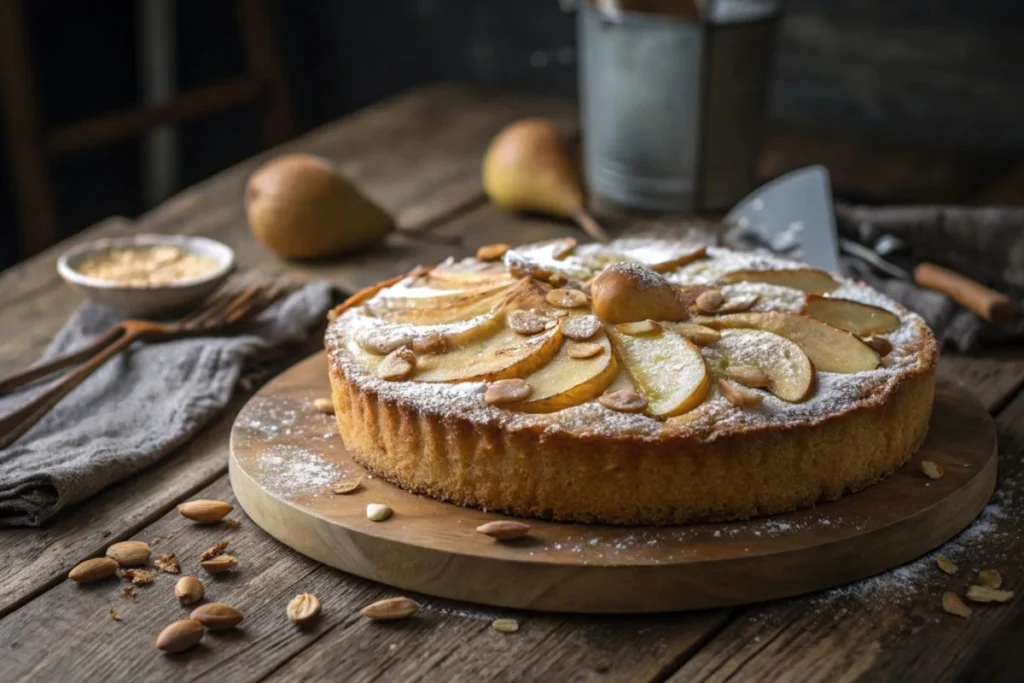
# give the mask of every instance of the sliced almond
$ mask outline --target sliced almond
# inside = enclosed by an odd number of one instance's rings
[[[175,596],[182,605],[192,605],[202,600],[205,595],[205,588],[202,582],[198,578],[191,576],[184,576],[177,581],[174,588]]]
[[[952,592],[946,591],[942,596],[941,602],[943,610],[950,614],[964,618],[968,618],[973,614],[973,610],[964,603],[959,596]]]
[[[215,500],[203,499],[199,499],[180,504],[176,507],[181,515],[197,523],[206,524],[217,522],[222,519],[233,510],[233,506],[226,502]]]
[[[234,628],[243,621],[244,617],[238,610],[224,603],[212,602],[197,607],[190,613],[190,618],[199,622],[212,631],[226,630]]]
[[[513,310],[507,316],[507,322],[509,327],[516,333],[526,336],[537,334],[545,330],[545,325],[549,320],[534,309],[526,310]]]
[[[414,601],[405,597],[396,597],[375,602],[362,608],[361,613],[363,617],[373,620],[394,620],[408,618],[417,612],[420,606]]]
[[[524,380],[516,378],[493,381],[489,384],[484,395],[484,399],[488,404],[495,405],[502,405],[520,402],[528,398],[532,390],[531,385]]]
[[[722,336],[721,332],[712,328],[693,323],[677,322],[660,323],[660,324],[674,331],[695,344],[699,346],[706,346],[714,343],[720,340]]]
[[[376,374],[379,378],[390,381],[397,381],[406,379],[411,375],[416,366],[417,359],[414,352],[408,347],[404,346],[389,353],[378,365]]]
[[[551,290],[547,293],[545,298],[547,302],[557,307],[566,309],[579,307],[586,305],[588,300],[585,293],[576,289],[560,288]]]
[[[878,353],[882,357],[887,356],[893,349],[893,345],[887,338],[877,335],[873,335],[864,340],[866,344]]]
[[[618,331],[624,334],[634,336],[651,334],[660,329],[660,325],[652,320],[648,319],[634,322],[621,323],[615,326]]]
[[[106,579],[114,575],[117,570],[119,565],[114,559],[107,557],[98,557],[89,559],[80,563],[70,570],[68,577],[71,581],[78,583],[91,583]]]
[[[727,297],[724,303],[720,306],[716,312],[720,314],[738,313],[746,311],[753,307],[760,299],[759,295],[746,294],[742,295],[736,295]]]
[[[157,648],[166,652],[174,653],[183,652],[198,644],[204,635],[204,626],[199,622],[192,619],[182,619],[174,622],[164,628],[158,636],[155,643]]]
[[[586,342],[572,342],[566,346],[566,353],[570,358],[579,359],[586,359],[594,357],[603,352],[604,346],[598,343]]]
[[[980,603],[1008,603],[1014,596],[1014,591],[997,589],[979,585],[973,585],[968,587],[966,595],[967,599],[973,602]]]
[[[151,552],[149,545],[141,541],[123,541],[110,545],[106,551],[106,556],[116,561],[119,565],[123,567],[144,565],[148,562]]]
[[[377,503],[369,503],[366,508],[366,515],[369,520],[376,522],[381,522],[390,518],[393,514],[393,509],[386,505]]]
[[[319,615],[321,611],[321,602],[316,596],[310,593],[303,593],[294,597],[287,605],[286,612],[288,619],[298,626],[302,627],[314,621]]]
[[[958,566],[947,557],[940,554],[936,556],[936,564],[940,570],[949,575],[955,575],[958,570]]]
[[[516,633],[519,629],[519,624],[516,619],[502,618],[500,619],[495,619],[492,623],[492,627],[495,631],[506,634]]]
[[[357,335],[356,341],[360,347],[369,352],[378,355],[386,355],[399,348],[412,345],[412,340],[411,335],[405,334],[388,334],[384,335],[368,333],[364,335]]]
[[[929,460],[922,460],[920,464],[920,468],[923,474],[930,479],[936,480],[941,478],[944,474],[944,470],[941,466],[934,462]]]
[[[180,574],[181,570],[180,564],[176,557],[172,552],[158,557],[154,560],[154,564],[161,572],[172,574]]]
[[[482,524],[476,528],[477,532],[491,537],[497,540],[508,540],[520,538],[528,534],[530,530],[530,525],[518,521],[510,520],[500,520]]]
[[[761,405],[764,397],[761,393],[723,378],[718,381],[719,389],[723,396],[730,402],[738,407],[745,409],[755,408]]]
[[[745,364],[729,365],[725,372],[730,378],[747,387],[756,388],[763,388],[769,386],[770,382],[770,378],[766,372],[756,365]]]
[[[709,314],[717,312],[721,308],[725,301],[725,299],[721,291],[714,289],[710,289],[699,294],[696,299],[695,304],[697,308],[700,312]]]
[[[348,495],[358,490],[362,485],[362,479],[355,479],[344,481],[336,482],[330,486],[330,490],[337,495]]]
[[[601,322],[595,315],[579,315],[571,317],[562,324],[562,331],[564,336],[571,340],[578,341],[585,341],[593,337],[601,328]]]
[[[1003,581],[1001,574],[997,570],[991,569],[983,569],[979,571],[976,581],[976,584],[982,586],[995,589],[1001,588]]]
[[[237,566],[238,562],[237,558],[231,555],[224,554],[200,561],[200,566],[209,573],[215,575],[227,572]]]
[[[503,243],[497,243],[481,246],[476,253],[476,258],[481,261],[494,261],[503,257],[506,252],[510,249],[510,245]]]
[[[633,413],[640,412],[644,410],[648,404],[647,400],[636,392],[630,389],[619,389],[604,393],[599,399],[599,403],[607,408],[620,412]]]
[[[333,401],[329,398],[321,397],[314,399],[313,403],[314,407],[318,412],[325,414],[333,415],[335,412]]]
[[[412,341],[412,349],[414,353],[421,354],[438,354],[443,353],[449,349],[449,340],[444,334],[434,331],[430,331],[416,336]]]

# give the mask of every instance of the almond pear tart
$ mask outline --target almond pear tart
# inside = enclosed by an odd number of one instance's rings
[[[364,290],[333,311],[326,341],[339,432],[352,456],[373,473],[404,488],[455,504],[558,520],[620,524],[664,524],[737,519],[779,513],[833,499],[877,482],[903,464],[922,443],[929,425],[938,352],[933,335],[920,318],[865,285],[760,253],[743,253],[664,240],[635,238],[585,246],[565,238],[511,249],[502,244],[482,248],[477,257],[423,268]]]

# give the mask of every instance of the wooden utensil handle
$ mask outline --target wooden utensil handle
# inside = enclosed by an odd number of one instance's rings
[[[914,281],[917,285],[943,293],[961,305],[989,322],[1002,323],[1008,322],[1014,317],[1015,307],[1013,301],[1003,294],[951,270],[932,263],[925,262],[918,265],[914,272]]]
[[[79,363],[93,356],[117,340],[126,330],[119,325],[114,327],[85,347],[75,351],[56,358],[46,363],[17,372],[0,379],[0,394],[8,393],[15,389],[52,374],[62,369]]]

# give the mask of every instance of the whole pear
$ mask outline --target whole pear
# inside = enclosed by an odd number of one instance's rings
[[[245,197],[245,208],[252,233],[261,243],[282,256],[293,259],[306,259],[333,256],[366,247],[382,239],[395,226],[392,217],[364,195],[333,166],[321,157],[305,154],[288,154],[270,160],[257,169],[248,180]]]
[[[587,233],[599,241],[609,241],[602,229],[584,210],[582,187],[577,173],[570,159],[566,145],[556,124],[548,118],[528,118],[510,124],[497,134],[486,151],[482,172],[485,192],[494,203],[510,211],[523,211],[574,219]]]

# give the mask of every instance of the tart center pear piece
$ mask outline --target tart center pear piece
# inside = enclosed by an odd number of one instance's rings
[[[591,285],[592,304],[594,311],[603,322],[610,324],[630,323],[645,320],[668,321],[680,321],[688,319],[690,305],[703,288],[697,288],[692,292],[677,287],[652,269],[636,263],[623,262],[609,265],[594,280]]]

